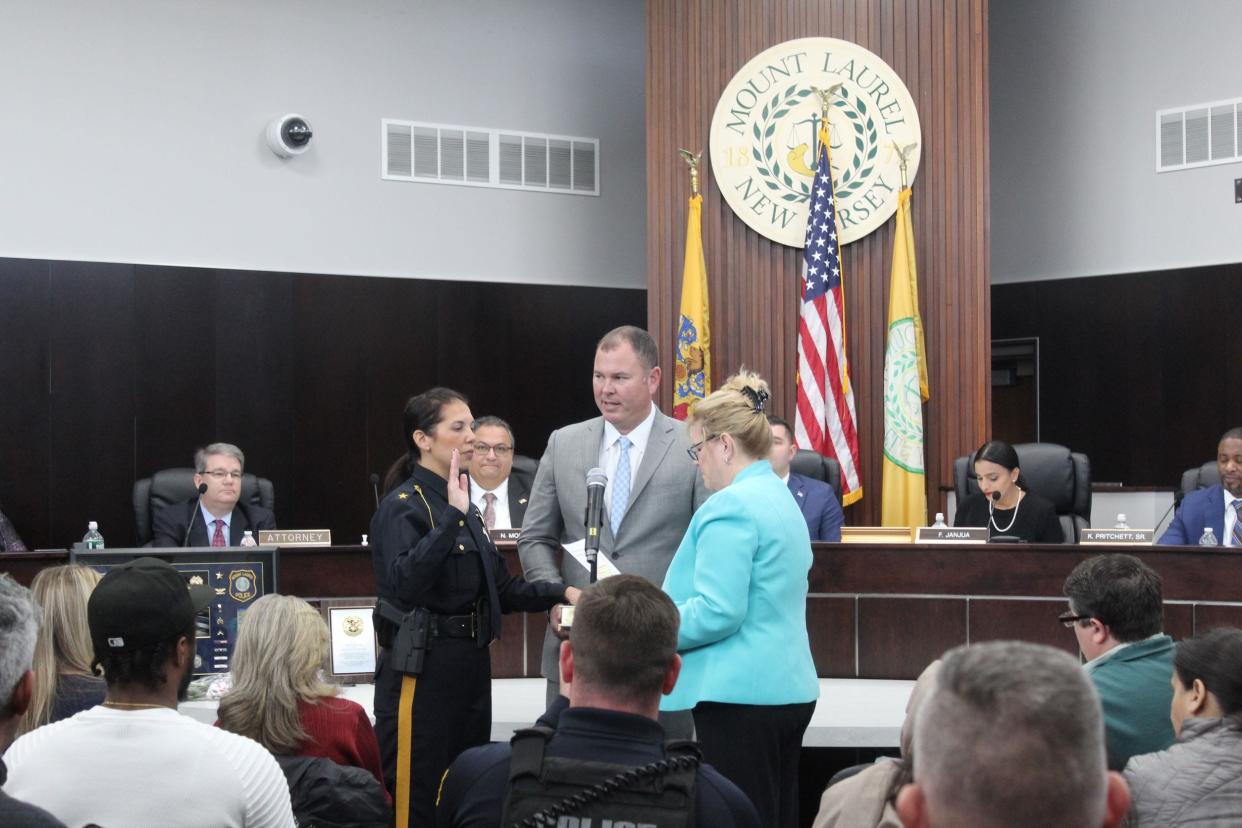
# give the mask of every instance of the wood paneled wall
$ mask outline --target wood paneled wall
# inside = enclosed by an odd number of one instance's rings
[[[1038,337],[1040,345],[1040,409],[1043,440],[1066,445],[1090,458],[1093,480],[1137,485],[1178,486],[1184,470],[1214,459],[1218,439],[1225,430],[1242,425],[1242,383],[1236,382],[1236,320],[1242,319],[1242,263],[1195,268],[997,285],[992,289],[994,328],[997,337]]]
[[[330,528],[337,543],[355,543],[367,528],[375,503],[368,475],[383,472],[402,450],[401,415],[407,397],[434,385],[452,386],[470,397],[473,413],[502,415],[514,428],[518,452],[540,457],[552,428],[597,415],[590,379],[595,342],[616,324],[643,323],[644,294],[639,290],[335,276],[0,258],[0,390],[0,505],[30,548],[69,545],[81,538],[89,519],[97,519],[110,547],[133,543],[133,482],[161,468],[190,465],[194,448],[219,439],[238,444],[247,454],[247,469],[274,480],[278,523],[285,528]]]
[[[855,42],[880,56],[903,78],[918,107],[923,130],[921,167],[913,186],[913,218],[932,395],[925,416],[929,510],[941,503],[939,485],[950,483],[952,459],[973,449],[986,437],[990,403],[990,334],[988,222],[987,0],[647,0],[648,325],[662,346],[665,372],[673,370],[672,346],[679,306],[689,183],[677,147],[704,149],[703,234],[709,280],[714,384],[745,363],[773,383],[777,413],[792,415],[795,396],[796,336],[801,251],[768,241],[738,219],[715,188],[707,144],[712,114],[721,91],[741,66],[767,47],[799,37],[828,36]],[[890,223],[844,249],[849,354],[859,416],[864,498],[846,512],[851,524],[879,523],[883,432],[883,360],[893,227]],[[666,382],[660,404],[671,409],[671,388]]]

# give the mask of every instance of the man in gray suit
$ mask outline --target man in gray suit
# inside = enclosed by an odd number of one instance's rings
[[[586,477],[589,470],[600,466],[608,476],[599,554],[622,572],[641,576],[659,585],[697,507],[709,494],[696,467],[687,457],[688,441],[684,424],[662,414],[651,400],[661,381],[657,344],[645,330],[627,325],[606,333],[596,348],[593,376],[594,397],[602,416],[553,431],[536,475],[517,547],[528,580],[552,580],[584,588],[589,582],[589,571],[571,555],[560,550],[585,538]],[[550,628],[545,637],[541,673],[549,679],[548,704],[558,695],[558,641]]]

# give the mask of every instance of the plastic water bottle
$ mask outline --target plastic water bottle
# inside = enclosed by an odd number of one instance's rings
[[[1130,528],[1127,522],[1127,516],[1123,513],[1119,513],[1116,518],[1116,522],[1114,528],[1117,529],[1125,530]]]
[[[361,546],[365,547],[369,546],[369,541],[368,534],[363,533],[361,537]]]
[[[240,547],[257,547],[258,544],[251,530],[244,530],[243,538],[240,542]]]
[[[103,536],[98,530],[98,523],[95,521],[88,521],[88,532],[83,536],[83,543],[86,549],[90,550],[95,549],[101,549],[105,548],[105,544]]]
[[[1218,546],[1219,542],[1211,527],[1206,527],[1198,542],[1199,546]]]
[[[937,512],[931,528],[947,528],[947,525],[945,521],[944,514]]]

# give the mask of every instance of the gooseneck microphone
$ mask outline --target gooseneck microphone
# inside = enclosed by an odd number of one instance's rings
[[[595,583],[597,579],[597,558],[600,547],[602,524],[604,494],[608,479],[602,468],[595,467],[589,471],[586,478],[587,492],[587,503],[586,507],[584,551],[590,567],[590,582]]]
[[[1155,524],[1154,529],[1155,533],[1159,531],[1161,525],[1164,521],[1177,506],[1177,498],[1175,497],[1174,501],[1166,511]],[[1158,540],[1157,536],[1156,540]]]
[[[189,521],[185,535],[183,539],[182,547],[188,546],[189,537],[196,517],[201,513],[201,501],[208,488],[206,483],[202,483],[197,487],[198,497],[190,522]]]
[[[370,482],[373,488],[376,508],[379,509],[379,497],[378,488],[380,481],[380,476],[375,473],[370,473]]]
[[[1001,493],[998,491],[992,491],[989,496],[993,501],[999,501],[1001,498]]]

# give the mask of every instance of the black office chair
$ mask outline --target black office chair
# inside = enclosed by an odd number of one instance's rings
[[[1187,470],[1183,473],[1179,489],[1175,494],[1175,506],[1179,506],[1186,495],[1194,491],[1220,484],[1219,466],[1217,461],[1209,461],[1200,466]]]
[[[133,500],[137,545],[145,545],[153,539],[153,515],[167,505],[188,500],[198,495],[193,480],[195,472],[194,468],[171,468],[158,471],[149,478],[140,479],[134,483]],[[275,498],[272,481],[244,472],[242,479],[240,500],[245,503],[259,506],[274,511]]]
[[[840,466],[837,460],[807,449],[799,449],[791,463],[791,472],[828,483],[832,488],[840,505],[842,497],[841,486],[841,473]]]
[[[536,459],[515,453],[513,457],[513,464],[511,474],[516,474],[528,478],[532,483],[538,469],[539,463]]]
[[[1022,480],[1030,490],[1050,501],[1061,522],[1066,543],[1078,543],[1082,529],[1089,528],[1092,500],[1090,465],[1087,456],[1057,444],[1047,443],[1026,443],[1013,445],[1018,456]],[[953,466],[955,494],[959,506],[970,495],[980,491],[970,464],[973,454],[955,459]]]

